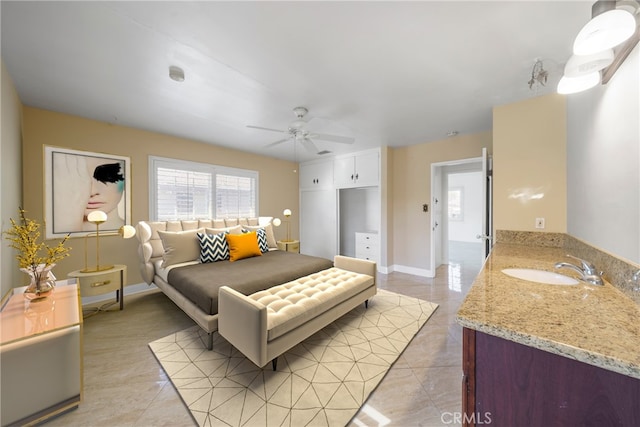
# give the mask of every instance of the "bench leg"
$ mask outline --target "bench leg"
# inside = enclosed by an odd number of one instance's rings
[[[207,348],[208,350],[212,350],[213,348],[213,333],[211,332],[212,333],[208,333],[207,340]]]
[[[277,362],[278,358],[277,357],[272,360],[272,367],[273,371],[276,371],[277,366]]]
[[[368,308],[368,300],[365,300],[365,309]]]

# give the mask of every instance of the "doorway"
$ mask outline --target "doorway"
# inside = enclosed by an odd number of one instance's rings
[[[482,211],[484,204],[482,197],[482,176],[481,163],[474,162],[463,165],[449,166],[444,167],[443,188],[442,192],[445,196],[443,202],[443,208],[446,208],[446,215],[443,219],[443,264],[480,264],[483,259],[483,250],[482,243],[477,237],[482,229]]]
[[[491,220],[492,214],[490,161],[485,148],[482,157],[431,164],[432,201],[431,248],[431,271],[434,277],[439,266],[443,264],[458,264],[463,263],[477,266],[479,270],[491,247]]]

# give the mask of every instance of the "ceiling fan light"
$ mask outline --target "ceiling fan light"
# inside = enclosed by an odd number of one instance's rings
[[[613,49],[607,49],[591,55],[573,55],[568,61],[564,69],[564,75],[568,77],[576,77],[604,69],[612,63],[614,59],[614,54]]]
[[[291,128],[296,129],[301,129],[305,126],[307,122],[304,119],[300,118],[291,123],[290,126]]]
[[[596,16],[587,23],[578,34],[574,42],[573,51],[574,55],[589,55],[604,50],[609,49],[623,42],[633,35],[636,29],[636,21],[633,15],[629,11],[621,9],[613,9]]]
[[[558,84],[557,91],[560,94],[571,94],[581,92],[590,89],[600,83],[601,75],[598,71],[576,77],[563,76]]]

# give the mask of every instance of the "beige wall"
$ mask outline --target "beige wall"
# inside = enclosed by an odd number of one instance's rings
[[[380,266],[387,267],[391,264],[393,248],[393,235],[392,228],[394,220],[392,199],[393,201],[393,150],[386,146],[381,148],[381,171],[380,184],[381,220],[380,241],[381,253]]]
[[[24,205],[32,218],[42,220],[44,214],[43,163],[43,146],[47,145],[130,157],[132,178],[132,224],[149,218],[148,167],[148,156],[152,155],[259,171],[259,207],[261,216],[280,216],[285,207],[298,206],[298,182],[297,167],[294,163],[184,139],[86,119],[39,109],[25,107],[23,111],[24,189]],[[106,237],[101,240],[100,262],[107,264],[119,263],[128,265],[128,285],[142,282],[138,269],[136,239],[123,240],[118,237]],[[73,248],[71,256],[60,262],[54,271],[58,277],[65,277],[68,272],[82,268],[84,263],[84,240],[76,237],[70,244]],[[299,234],[297,218],[291,218],[291,232],[296,239]],[[286,230],[276,229],[276,237],[283,238]]]
[[[566,188],[567,184],[566,171],[566,110],[565,99],[562,95],[552,94],[494,108],[493,121],[494,219],[494,230],[509,230],[557,232],[563,233],[567,231],[566,216]],[[535,218],[545,218],[545,229],[541,230],[535,228]]]
[[[11,78],[5,68],[4,63],[0,63],[1,67],[1,104],[0,127],[1,131],[0,138],[0,221],[2,232],[10,227],[9,218],[17,218],[18,208],[22,203],[21,118],[21,111],[22,107],[18,96]],[[16,253],[13,249],[8,247],[8,241],[3,238],[0,245],[0,272],[1,294],[4,295],[13,287],[21,285],[26,276],[18,270],[18,265],[15,257]]]
[[[481,157],[483,146],[491,153],[492,149],[492,135],[490,131],[476,134],[462,135],[444,140],[393,149],[389,162],[392,170],[391,187],[393,206],[391,234],[388,239],[393,245],[392,258],[388,260],[388,264],[426,270],[430,269],[430,248],[431,230],[430,226],[431,204],[431,164],[446,161]],[[426,203],[430,205],[430,213],[424,213],[421,206]]]

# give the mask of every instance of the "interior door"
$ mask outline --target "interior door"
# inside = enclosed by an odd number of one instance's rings
[[[442,215],[443,215],[442,172],[442,167],[435,167],[433,177],[434,181],[432,187],[433,191],[432,200],[432,208],[433,212],[432,217],[432,227],[433,239],[435,243],[433,246],[434,253],[432,258],[434,262],[432,266],[434,276],[437,269],[443,262],[443,244],[442,246],[443,239],[442,224],[443,220]]]
[[[483,195],[484,207],[482,211],[482,223],[483,231],[477,237],[483,241],[483,256],[485,260],[490,253],[493,243],[492,230],[493,226],[492,221],[492,160],[488,153],[486,148],[482,148],[482,165]]]
[[[332,189],[325,189],[327,190],[300,191],[300,216],[305,220],[300,222],[300,253],[320,257],[332,260],[336,254],[337,246],[337,233],[336,212],[337,206],[336,195],[336,191]]]

